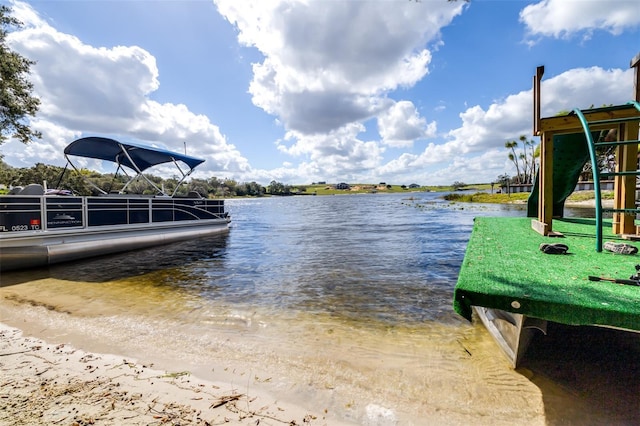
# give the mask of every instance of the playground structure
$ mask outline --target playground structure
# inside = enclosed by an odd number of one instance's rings
[[[609,240],[630,240],[626,246],[637,247],[640,234],[635,220],[640,211],[637,199],[636,177],[640,174],[638,168],[638,138],[640,122],[640,54],[631,61],[631,67],[635,68],[634,101],[621,105],[576,110],[564,115],[540,118],[540,88],[544,67],[538,67],[534,80],[534,135],[540,136],[541,151],[540,168],[528,200],[528,217],[476,217],[454,292],[453,305],[456,312],[471,322],[477,317],[485,326],[514,368],[523,363],[528,346],[533,340],[549,332],[548,324],[602,327],[640,333],[640,279],[627,279],[635,270],[637,278],[638,257],[603,250],[603,235]],[[564,218],[563,212],[566,199],[575,189],[584,165],[591,162],[596,205],[594,217]],[[614,208],[603,209],[600,188],[600,177],[614,177]],[[614,163],[607,164],[607,172],[601,172],[596,150],[603,147],[615,150]],[[569,250],[553,255],[542,249],[555,237],[562,236],[562,246]],[[613,212],[613,217],[603,219],[603,212]]]
[[[640,175],[638,168],[638,138],[640,122],[640,53],[631,60],[630,68],[635,68],[633,100],[626,104],[596,108],[576,109],[565,115],[540,118],[541,103],[540,97],[543,66],[538,67],[533,80],[534,114],[533,134],[540,137],[540,167],[528,204],[528,216],[533,217],[531,227],[543,236],[561,236],[553,228],[553,217],[563,217],[565,199],[573,192],[582,169],[587,161],[591,162],[594,183],[596,218],[596,252],[602,252],[603,212],[613,212],[612,233],[622,238],[632,240],[640,239],[640,229],[635,222],[640,211],[636,197],[636,177]],[[615,146],[615,172],[601,172],[597,159],[596,148]],[[614,177],[614,208],[603,208],[600,187],[600,178]]]

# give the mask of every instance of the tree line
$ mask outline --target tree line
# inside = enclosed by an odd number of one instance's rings
[[[540,154],[540,149],[536,145],[535,141],[527,139],[526,135],[521,135],[519,138],[521,145],[517,141],[513,140],[505,142],[505,148],[509,149],[508,158],[515,165],[516,171],[516,176],[514,176],[512,183],[521,184],[532,184],[536,175],[538,166],[538,161]],[[506,177],[500,176],[497,181],[504,181]],[[515,150],[520,147],[519,151]]]
[[[540,147],[532,140],[527,139],[525,135],[521,135],[519,138],[520,143],[515,140],[505,142],[505,146],[509,151],[508,156],[509,160],[513,163],[516,169],[516,175],[511,177],[506,174],[499,175],[496,181],[503,186],[507,184],[532,184],[538,171],[539,167]],[[615,148],[611,146],[601,146],[596,148],[596,162],[599,170],[614,171],[616,164],[614,153]],[[580,181],[587,181],[593,179],[593,172],[591,162],[587,161],[584,165],[580,175]],[[599,134],[599,139],[610,141],[616,139],[617,135],[615,130],[603,131]],[[566,112],[560,112],[558,115],[566,114]]]
[[[0,159],[0,183],[6,187],[5,191],[9,188],[17,186],[23,186],[33,183],[46,184],[49,189],[66,189],[77,195],[99,195],[99,191],[88,182],[88,180],[106,192],[119,192],[129,179],[121,174],[109,173],[104,174],[86,169],[77,170],[40,163],[28,168],[16,168],[8,165]],[[260,197],[266,195],[288,195],[306,191],[306,187],[287,185],[274,180],[266,187],[254,181],[250,182],[241,182],[231,179],[223,179],[212,177],[207,179],[197,178],[192,178],[182,184],[175,193],[185,195],[191,192],[196,192],[206,198],[244,196]],[[168,194],[173,193],[179,183],[179,178],[175,176],[164,178],[149,174],[143,175]],[[137,194],[156,195],[157,191],[140,177],[127,187],[127,192]]]
[[[22,23],[10,15],[11,9],[5,5],[0,5],[0,145],[10,137],[16,138],[22,142],[27,143],[32,140],[41,138],[41,133],[31,128],[25,118],[34,117],[40,107],[40,100],[32,95],[33,85],[29,80],[30,68],[35,62],[29,60],[9,49],[5,40],[11,28],[20,28]]]

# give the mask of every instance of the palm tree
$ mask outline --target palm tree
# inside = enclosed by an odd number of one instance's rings
[[[532,183],[536,173],[536,158],[539,157],[539,150],[536,149],[536,144],[534,140],[528,140],[525,135],[521,135],[519,138],[523,145],[523,153],[519,157],[522,161],[523,165],[524,183]]]
[[[522,178],[520,183],[529,183],[529,166],[528,157],[525,150],[525,152],[519,154],[519,158],[522,164],[523,169],[523,173]]]
[[[530,183],[531,179],[531,165],[529,161],[529,157],[527,149],[534,142],[528,140],[525,135],[520,135],[519,139],[522,143],[522,154],[519,156],[523,164],[523,174],[524,176],[523,183]]]
[[[520,169],[518,159],[518,157],[515,151],[515,147],[519,146],[517,141],[508,141],[506,142],[505,143],[505,148],[510,149],[511,149],[512,152],[508,154],[508,158],[513,162],[516,167],[517,178],[517,182],[520,183]]]
[[[532,182],[533,184],[533,179],[535,179],[535,177],[539,168],[540,157],[541,153],[541,148],[539,143],[535,148],[532,145],[532,163],[533,167],[532,174]]]

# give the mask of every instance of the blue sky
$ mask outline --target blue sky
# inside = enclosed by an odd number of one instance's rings
[[[503,173],[515,174],[503,144],[524,134],[531,138],[531,81],[537,65],[545,65],[542,115],[552,115],[561,110],[627,102],[632,96],[633,74],[628,62],[640,51],[640,2],[636,0],[479,0],[451,2],[444,0],[330,0],[50,1],[3,1],[25,25],[7,38],[12,49],[35,61],[31,78],[43,105],[31,125],[43,133],[43,139],[25,146],[14,140],[0,146],[4,161],[15,167],[29,167],[39,162],[64,166],[63,147],[80,136],[106,135],[182,151],[186,141],[189,154],[207,159],[194,176],[228,178],[243,182],[302,184],[320,181],[415,183],[426,185],[490,182]],[[105,172],[113,170],[88,161],[83,166]]]

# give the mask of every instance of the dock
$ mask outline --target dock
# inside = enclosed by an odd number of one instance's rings
[[[517,218],[495,217],[477,217],[454,292],[453,305],[456,312],[471,321],[475,313],[489,331],[514,367],[518,366],[536,334],[546,334],[548,322],[579,326],[598,326],[640,332],[640,258],[638,254],[640,202],[637,187],[640,171],[638,156],[640,117],[640,53],[631,60],[630,67],[635,69],[633,100],[623,104],[583,109],[575,108],[568,113],[545,117],[541,116],[541,92],[544,67],[539,65],[533,78],[533,134],[540,137],[540,163],[528,201],[527,217]],[[564,202],[574,190],[584,170],[588,164],[593,175],[595,202],[595,218],[564,218]],[[600,180],[614,177],[614,208],[603,207]],[[622,254],[606,249],[612,243],[632,248],[635,253]],[[562,249],[550,254],[541,250],[545,245],[562,244]],[[611,171],[611,164],[603,166],[600,157],[606,152],[616,169]],[[611,219],[605,219],[605,213],[611,213]]]
[[[531,228],[529,217],[477,217],[475,222],[454,294],[454,308],[462,317],[472,320],[472,306],[486,307],[541,320],[571,325],[589,325],[611,327],[640,332],[640,286],[620,284],[608,281],[590,281],[589,276],[608,278],[628,279],[635,273],[640,257],[636,255],[623,255],[606,251],[598,252],[594,250],[595,238],[595,219],[564,218],[554,220],[554,228],[565,236],[551,241]],[[568,253],[562,255],[546,254],[539,249],[540,243],[561,242],[569,247]],[[623,241],[611,232],[611,223],[605,220],[604,235],[605,241]]]

